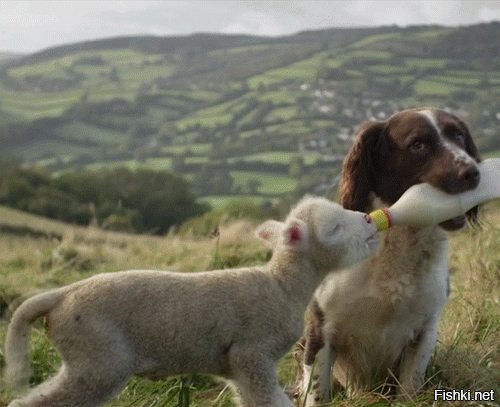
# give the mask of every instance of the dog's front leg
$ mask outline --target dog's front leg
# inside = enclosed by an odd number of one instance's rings
[[[400,396],[404,399],[408,400],[414,397],[423,384],[426,369],[436,345],[438,334],[438,321],[436,320],[424,327],[418,334],[415,340],[406,345],[402,358],[400,369],[400,375],[399,379],[401,387],[400,392]]]
[[[325,316],[317,301],[313,300],[311,304],[311,316],[308,324],[300,362],[300,371],[296,386],[295,397],[302,402],[306,399],[306,406],[313,406],[330,401],[331,385],[331,370],[334,360],[335,352],[332,346],[333,332],[325,326]]]
[[[327,403],[330,399],[331,395],[331,370],[334,359],[335,352],[328,342],[317,352],[313,365],[309,365],[303,364],[304,374],[302,385],[302,395],[306,400],[305,404],[307,407],[311,407]]]

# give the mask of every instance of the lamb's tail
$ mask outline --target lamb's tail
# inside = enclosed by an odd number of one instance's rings
[[[61,302],[64,293],[62,289],[58,289],[37,295],[25,301],[14,313],[8,329],[5,344],[5,357],[6,365],[4,373],[4,377],[5,383],[14,388],[24,386],[28,384],[29,373],[28,348],[31,325],[38,318],[45,315]]]

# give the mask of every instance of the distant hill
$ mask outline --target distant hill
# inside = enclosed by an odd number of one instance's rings
[[[234,35],[202,33],[183,36],[138,36],[120,37],[75,43],[53,47],[24,57],[12,62],[8,67],[27,65],[62,57],[77,52],[127,48],[147,53],[153,53],[168,54],[180,49],[190,49],[208,52],[216,50],[261,45],[270,45],[286,43],[296,43],[301,44],[326,42],[330,45],[344,45],[357,39],[370,35],[393,31],[396,27],[382,27],[380,28],[336,28],[313,31],[306,31],[293,35],[278,37],[264,37],[245,35]]]
[[[113,38],[59,46],[11,60],[0,69],[0,150],[17,156],[28,165],[40,165],[51,171],[66,171],[73,168],[97,168],[122,166],[175,172],[189,180],[199,199],[216,204],[235,196],[244,196],[264,202],[306,192],[333,193],[341,162],[360,124],[369,120],[383,120],[402,108],[430,105],[448,109],[465,118],[471,125],[476,141],[484,153],[496,154],[500,146],[500,22],[461,27],[427,26],[360,28],[336,28],[306,31],[282,37],[262,37],[242,35],[204,34],[170,37],[140,36]]]
[[[25,55],[24,54],[8,52],[0,52],[0,65],[1,65],[10,61],[12,61],[23,57]]]

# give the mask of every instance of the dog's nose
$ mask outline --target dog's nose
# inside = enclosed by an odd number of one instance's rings
[[[479,170],[475,164],[470,166],[469,166],[462,170],[459,174],[459,178],[462,183],[469,189],[473,189],[477,187],[479,183],[481,175],[480,174]]]

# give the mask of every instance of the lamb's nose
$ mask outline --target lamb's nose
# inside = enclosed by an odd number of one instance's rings
[[[371,223],[373,220],[370,215],[366,214],[364,216],[365,220],[367,223]]]

